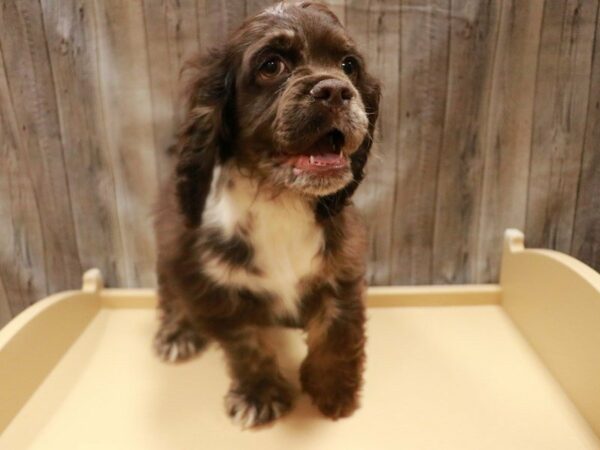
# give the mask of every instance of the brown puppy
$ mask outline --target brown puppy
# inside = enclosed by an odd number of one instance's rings
[[[308,355],[301,367],[301,384],[323,414],[334,419],[350,415],[357,407],[364,362],[364,277],[365,233],[350,198],[361,181],[372,141],[380,94],[378,83],[366,72],[364,60],[334,14],[321,4],[306,2],[295,4],[277,4],[243,23],[223,47],[191,63],[194,74],[188,94],[187,114],[174,151],[177,157],[176,171],[161,193],[156,221],[161,326],[155,338],[155,349],[164,360],[179,361],[191,357],[213,339],[225,352],[233,383],[225,399],[228,414],[245,428],[273,421],[291,408],[293,396],[289,383],[281,376],[275,356],[264,339],[264,327],[279,325],[303,327],[308,333]]]

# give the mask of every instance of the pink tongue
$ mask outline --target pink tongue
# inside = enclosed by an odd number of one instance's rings
[[[335,169],[345,167],[346,163],[346,158],[335,153],[324,153],[326,154],[306,155],[300,155],[296,160],[294,165],[296,169],[305,170],[314,170],[312,171]]]

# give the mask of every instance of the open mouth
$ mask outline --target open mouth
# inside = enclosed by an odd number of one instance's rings
[[[345,140],[344,134],[339,130],[334,128],[319,138],[302,153],[291,158],[294,174],[299,174],[308,172],[315,173],[325,173],[345,169],[348,165],[348,159],[343,151]]]

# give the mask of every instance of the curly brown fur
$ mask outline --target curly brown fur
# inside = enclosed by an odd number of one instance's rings
[[[364,258],[366,249],[364,228],[350,199],[363,178],[378,112],[379,86],[365,69],[364,61],[334,14],[320,3],[304,2],[297,4],[279,4],[246,21],[221,48],[188,63],[187,111],[173,151],[177,161],[173,175],[160,192],[155,225],[157,236],[160,326],[154,345],[159,356],[170,362],[185,360],[200,352],[211,340],[217,342],[225,353],[231,377],[231,388],[225,399],[226,412],[244,428],[269,423],[289,411],[293,402],[293,390],[281,374],[274,353],[263,338],[262,328],[277,325],[302,327],[307,331],[308,354],[301,367],[301,385],[324,415],[334,419],[350,415],[358,406],[365,357]]]

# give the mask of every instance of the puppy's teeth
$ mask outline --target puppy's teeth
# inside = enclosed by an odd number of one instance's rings
[[[339,155],[340,158],[344,157],[343,156],[343,150],[340,150]]]
[[[309,159],[309,163],[311,164],[315,164],[314,156],[312,155],[310,155]]]

